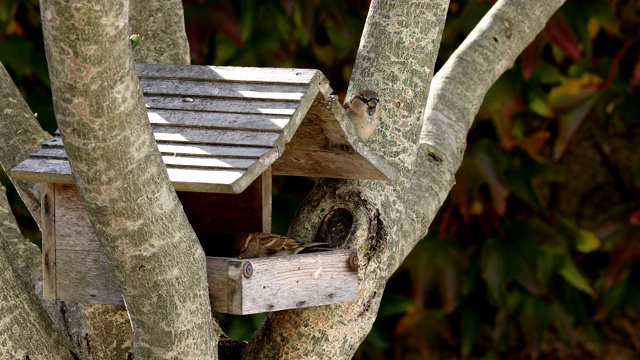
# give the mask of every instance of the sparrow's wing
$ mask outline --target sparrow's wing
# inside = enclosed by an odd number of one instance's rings
[[[252,254],[248,254],[247,251],[252,240],[255,241],[254,234],[244,232],[242,233],[238,233],[233,240],[232,249],[234,255],[241,259],[244,258],[252,257]]]
[[[322,245],[327,243],[301,243],[294,239],[284,236],[272,234],[258,234],[258,238],[261,250],[261,255],[266,256],[280,255],[291,254],[295,254],[308,247]]]

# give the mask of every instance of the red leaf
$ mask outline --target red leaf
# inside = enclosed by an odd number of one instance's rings
[[[633,71],[630,80],[630,86],[632,89],[638,87],[640,84],[640,59],[638,60],[637,60],[633,68]]]
[[[512,132],[513,128],[513,116],[524,109],[524,104],[522,99],[519,95],[515,94],[513,96],[503,101],[501,111],[496,116],[497,128],[500,138],[500,142],[501,148],[509,151],[516,145],[517,141],[513,136]]]
[[[570,143],[578,129],[584,121],[591,110],[597,98],[594,96],[565,114],[559,116],[558,136],[553,148],[553,160],[558,161]]]
[[[526,151],[531,155],[535,155],[543,148],[550,136],[550,133],[547,131],[538,131],[520,140],[518,145]]]
[[[635,211],[629,216],[629,222],[633,225],[640,226],[640,209]]]
[[[529,44],[521,54],[520,57],[522,76],[525,81],[530,79],[540,59],[540,55],[544,45],[548,40],[546,34],[542,31],[534,40],[531,44]]]
[[[287,16],[291,16],[294,3],[295,3],[295,0],[282,0],[283,5],[285,9]]]
[[[500,180],[497,167],[493,159],[484,153],[479,153],[476,157],[475,161],[489,188],[491,194],[493,207],[499,215],[504,215],[506,211],[507,201],[510,191],[508,187]]]
[[[611,254],[610,262],[605,280],[605,289],[609,289],[616,283],[624,269],[626,269],[629,263],[640,258],[640,247],[637,241],[630,239],[616,247]]]
[[[558,136],[555,142],[553,150],[553,158],[556,162],[563,154],[578,129],[587,117],[601,92],[598,90],[602,81],[596,76],[585,72],[581,77],[569,79],[562,84],[551,89],[548,96],[550,106],[559,114],[558,119]]]
[[[546,26],[544,31],[548,34],[550,41],[559,48],[572,60],[576,62],[582,61],[579,46],[579,44],[567,26],[563,18],[558,15],[554,15],[549,21]]]

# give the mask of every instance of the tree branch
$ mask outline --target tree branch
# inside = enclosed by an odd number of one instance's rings
[[[294,238],[310,240],[315,237],[324,219],[338,208],[346,209],[353,214],[353,226],[347,242],[339,245],[357,249],[360,260],[358,301],[351,303],[272,313],[251,340],[244,354],[244,358],[258,359],[289,358],[307,358],[312,354],[315,359],[350,359],[369,331],[376,317],[380,299],[387,280],[402,259],[395,252],[405,240],[397,235],[405,211],[401,201],[409,184],[410,172],[414,157],[430,82],[448,6],[448,0],[406,2],[389,0],[377,0],[371,4],[352,77],[349,95],[364,89],[376,90],[380,96],[383,112],[380,128],[367,143],[372,148],[380,152],[395,165],[399,174],[395,181],[385,182],[336,180],[324,179],[318,182],[298,213],[289,232]]]
[[[185,64],[190,64],[189,45],[186,34],[183,8],[181,0],[131,0],[129,18],[131,34],[141,34],[141,43],[134,51],[136,63]]]
[[[40,194],[39,184],[33,182],[15,181],[11,175],[11,169],[27,158],[30,153],[38,149],[41,143],[52,137],[40,127],[34,115],[22,97],[3,65],[0,62],[0,110],[0,138],[8,141],[0,141],[0,165],[11,180],[23,201],[39,224]]]
[[[503,0],[496,3],[436,75],[431,86],[431,95],[428,100],[425,113],[425,120],[421,135],[415,169],[407,196],[407,217],[403,227],[404,236],[414,241],[405,244],[400,253],[405,258],[418,241],[425,235],[429,226],[455,182],[455,174],[462,160],[466,144],[467,133],[489,88],[507,69],[511,67],[519,55],[534,39],[543,28],[548,20],[564,2],[564,0],[532,1],[523,0]]]
[[[98,3],[86,2],[70,4],[56,1],[41,1],[41,16],[56,116],[79,192],[92,224],[110,262],[122,291],[132,323],[134,339],[134,354],[136,358],[215,358],[217,341],[210,310],[204,253],[183,212],[154,141],[134,67],[133,57],[128,38],[128,1],[109,0]]]

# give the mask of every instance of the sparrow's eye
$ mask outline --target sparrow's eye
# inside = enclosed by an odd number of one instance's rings
[[[366,103],[370,100],[368,99],[362,95],[360,95],[359,98],[362,102]]]

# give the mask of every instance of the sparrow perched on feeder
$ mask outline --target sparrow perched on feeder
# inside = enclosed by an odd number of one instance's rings
[[[274,256],[296,254],[307,248],[327,244],[322,242],[301,243],[294,239],[285,236],[273,234],[257,233],[241,233],[236,236],[234,240],[234,253],[240,259]]]
[[[362,140],[367,140],[372,135],[379,123],[380,114],[379,99],[378,95],[375,91],[369,90],[364,90],[359,92],[356,96],[347,103],[344,106],[351,121],[354,123],[356,131]]]

